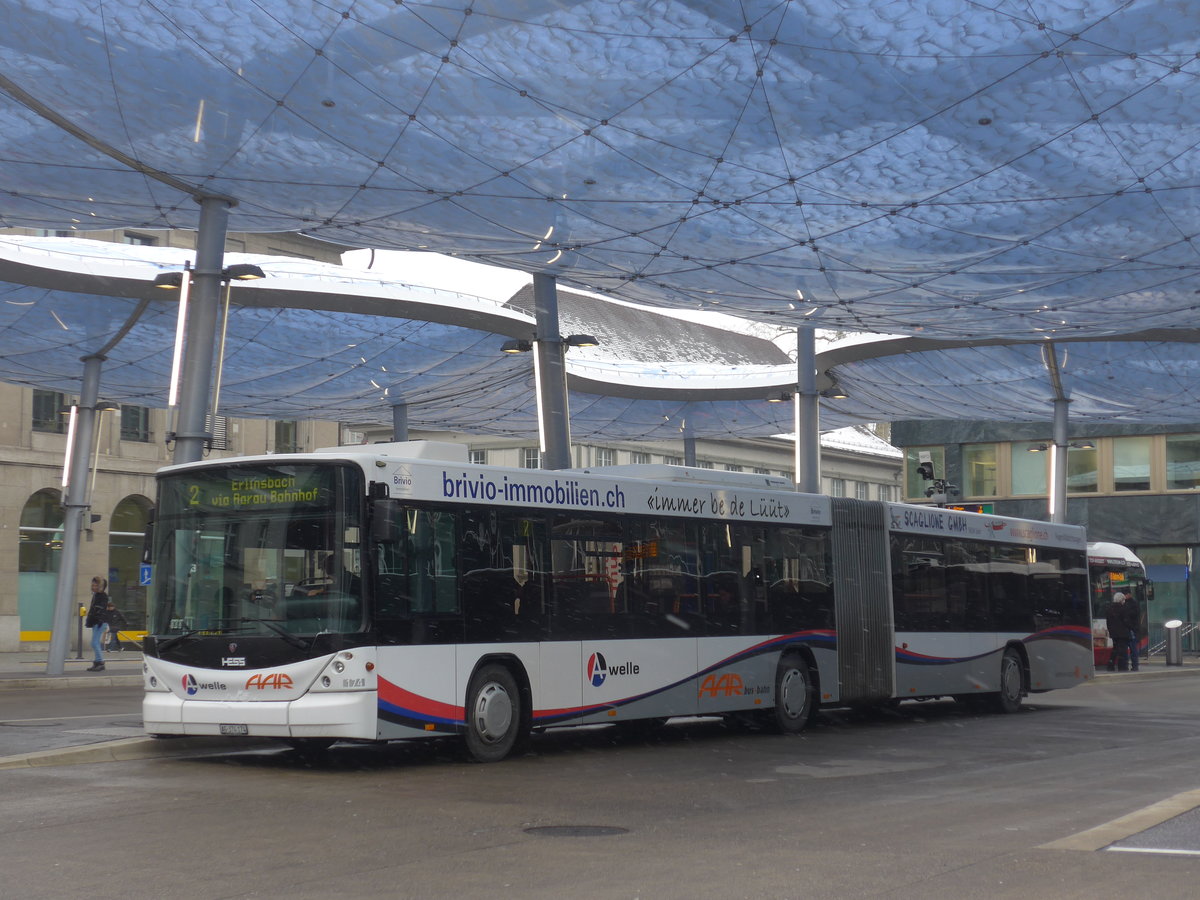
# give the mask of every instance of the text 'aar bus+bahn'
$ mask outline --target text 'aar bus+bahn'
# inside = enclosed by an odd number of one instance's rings
[[[161,470],[154,536],[150,633],[145,644],[144,728],[151,734],[272,736],[300,745],[461,735],[476,760],[501,760],[533,730],[554,726],[659,721],[674,716],[755,715],[786,733],[802,730],[817,706],[869,705],[953,695],[1013,712],[1027,693],[1074,686],[1093,677],[1086,543],[1082,528],[934,508],[795,493],[787,480],[661,465],[546,471],[469,465],[461,446],[415,442],[187,464]]]

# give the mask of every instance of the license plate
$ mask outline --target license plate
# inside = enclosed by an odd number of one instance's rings
[[[220,724],[219,728],[221,735],[248,735],[249,731],[247,724]]]

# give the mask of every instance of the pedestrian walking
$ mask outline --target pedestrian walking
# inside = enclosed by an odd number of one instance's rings
[[[1129,665],[1130,671],[1138,671],[1139,665],[1141,626],[1141,611],[1136,599],[1133,595],[1129,593],[1126,597],[1123,607],[1123,616],[1126,623],[1129,639]]]
[[[1126,596],[1123,592],[1116,592],[1110,602],[1106,605],[1104,613],[1107,627],[1112,646],[1107,667],[1107,671],[1127,671],[1129,663],[1128,655],[1129,647],[1129,626],[1125,616],[1124,607]]]
[[[93,665],[89,667],[86,671],[104,671],[105,665],[103,650],[108,624],[108,616],[107,609],[109,602],[107,591],[108,583],[106,579],[98,576],[92,579],[91,583],[92,597],[84,625],[92,629],[92,637],[91,641],[94,657]]]

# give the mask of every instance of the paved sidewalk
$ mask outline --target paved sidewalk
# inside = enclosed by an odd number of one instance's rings
[[[67,658],[63,675],[46,675],[47,657],[46,652],[0,652],[0,691],[10,690],[70,688],[121,685],[140,685],[142,681],[142,655],[140,651],[126,650],[106,653],[106,669],[101,672],[87,672],[87,668],[92,665],[90,648],[84,659]]]

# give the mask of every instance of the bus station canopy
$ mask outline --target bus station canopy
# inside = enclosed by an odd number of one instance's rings
[[[1044,344],[1053,343],[1075,416],[1132,421],[1198,421],[1193,328],[1200,303],[1200,129],[1197,125],[1200,7],[1189,0],[1002,0],[991,3],[801,0],[789,3],[715,0],[364,0],[344,6],[181,0],[7,0],[0,9],[0,226],[72,230],[197,227],[197,197],[229,198],[231,231],[298,231],[345,245],[435,251],[556,277],[562,286],[665,308],[720,311],[779,325],[894,335],[903,342],[845,351],[824,374],[850,396],[823,406],[826,423],[907,417],[1046,418],[1049,398]],[[300,387],[333,373],[324,357],[317,367],[293,366]],[[615,377],[627,386],[650,372]],[[583,409],[573,392],[573,428]]]

